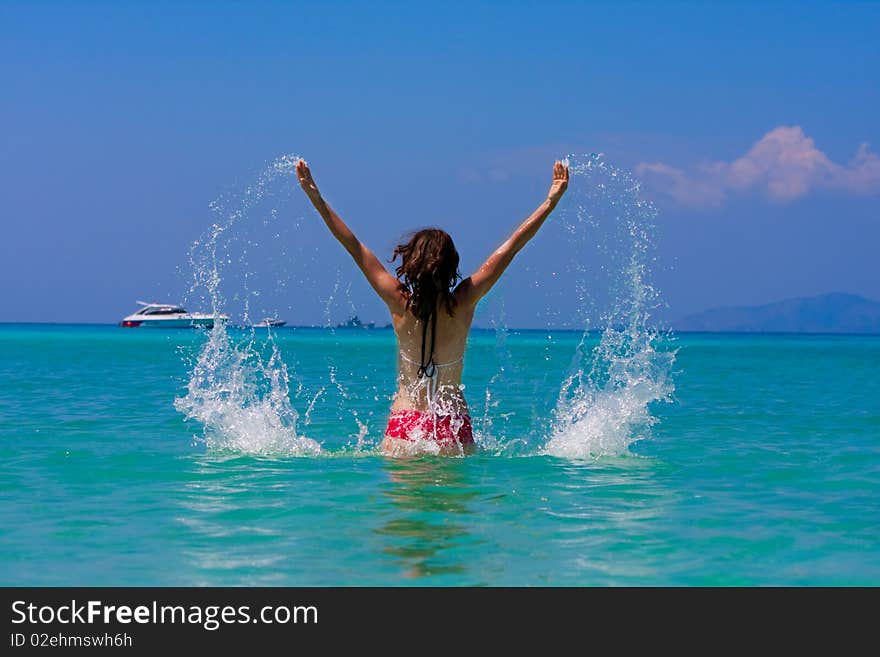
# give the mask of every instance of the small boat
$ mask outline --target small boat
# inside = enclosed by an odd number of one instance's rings
[[[253,328],[275,328],[282,327],[286,325],[286,321],[275,318],[269,318],[267,317],[252,325]]]
[[[365,323],[361,321],[357,315],[355,315],[346,322],[337,324],[335,328],[358,328],[371,329],[375,327],[375,323],[371,322]]]
[[[215,321],[227,322],[230,317],[226,315],[217,315],[202,313],[191,313],[178,305],[150,302],[136,301],[142,307],[136,312],[122,319],[118,324],[123,327],[162,328],[213,328]]]

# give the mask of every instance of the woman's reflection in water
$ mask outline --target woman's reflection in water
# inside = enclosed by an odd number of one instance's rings
[[[412,579],[448,575],[460,575],[468,571],[466,556],[479,541],[468,533],[468,519],[473,513],[468,506],[480,493],[468,485],[468,459],[426,457],[409,459],[389,459],[386,466],[390,480],[381,492],[387,497],[386,512],[392,516],[375,531],[382,536],[386,544],[382,551],[391,556],[402,566],[405,576]]]

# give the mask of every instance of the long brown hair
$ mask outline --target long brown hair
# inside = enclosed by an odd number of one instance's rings
[[[406,243],[401,243],[395,249],[390,262],[394,262],[399,255],[402,263],[395,269],[401,288],[406,297],[406,308],[422,321],[421,359],[418,371],[420,376],[433,377],[436,371],[433,354],[436,337],[438,302],[442,303],[447,313],[453,316],[456,303],[452,289],[460,276],[458,269],[459,255],[449,234],[438,228],[427,228],[415,232]],[[432,325],[430,350],[426,349],[427,328],[429,321]]]
[[[456,302],[451,290],[460,278],[459,269],[459,255],[449,234],[439,228],[426,228],[413,233],[409,240],[396,246],[390,262],[394,262],[399,255],[402,261],[395,271],[400,283],[400,289],[407,297],[406,306],[418,319],[427,320],[434,314],[439,299],[443,304],[447,313],[453,315]]]

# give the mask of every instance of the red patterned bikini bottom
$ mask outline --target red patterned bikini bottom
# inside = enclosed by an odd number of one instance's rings
[[[471,421],[469,415],[435,415],[431,413],[413,410],[399,410],[391,413],[385,435],[392,438],[411,441],[417,439],[434,441],[442,447],[451,447],[457,445],[473,445],[474,441]]]

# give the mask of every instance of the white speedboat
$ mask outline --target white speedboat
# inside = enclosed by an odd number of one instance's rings
[[[122,319],[119,324],[123,327],[176,328],[213,328],[215,321],[225,322],[230,318],[226,315],[217,315],[202,313],[189,313],[182,307],[177,305],[138,301],[142,307],[136,312]]]
[[[275,328],[282,327],[286,325],[286,321],[275,318],[269,318],[267,317],[252,325],[253,328]]]

